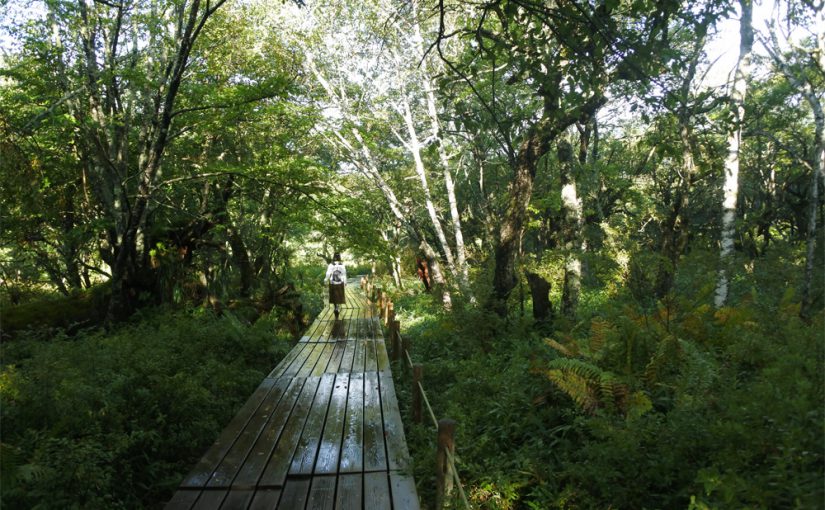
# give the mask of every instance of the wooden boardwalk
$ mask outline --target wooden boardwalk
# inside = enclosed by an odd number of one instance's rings
[[[347,286],[347,304],[342,309],[339,320],[334,320],[331,307],[326,307],[296,345],[263,381],[209,450],[181,484],[165,509],[315,509],[416,510],[419,505],[413,477],[409,474],[410,462],[381,326],[357,284],[352,279]]]

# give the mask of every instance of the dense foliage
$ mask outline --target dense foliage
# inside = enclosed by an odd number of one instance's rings
[[[184,476],[280,358],[292,347],[293,335],[280,328],[275,314],[249,324],[245,316],[256,317],[255,310],[226,311],[220,316],[205,308],[183,310],[148,309],[110,333],[86,330],[69,337],[57,330],[31,331],[2,346],[4,369],[0,383],[3,430],[2,463],[4,508],[119,508],[156,507],[168,498]]]
[[[825,347],[822,341],[825,315],[819,313],[811,326],[801,321],[791,292],[784,289],[790,261],[778,256],[759,264],[747,279],[752,291],[738,305],[715,311],[706,304],[713,285],[699,285],[707,265],[699,254],[684,262],[692,268],[677,285],[678,295],[653,303],[636,299],[627,287],[585,289],[580,324],[556,330],[550,338],[536,333],[524,315],[502,330],[496,319],[473,308],[445,315],[431,299],[417,294],[398,295],[395,303],[406,335],[413,342],[412,357],[424,366],[424,383],[437,417],[457,419],[458,469],[471,503],[479,508],[693,508],[818,508],[825,496],[823,444]],[[423,499],[432,498],[435,431],[428,417],[423,425],[413,425],[407,435],[416,464],[415,474]],[[409,404],[409,374],[397,382],[402,407]]]

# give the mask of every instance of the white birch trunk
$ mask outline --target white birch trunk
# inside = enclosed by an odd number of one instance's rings
[[[402,94],[403,117],[407,128],[409,139],[407,142],[402,141],[407,147],[413,157],[415,170],[420,180],[425,199],[425,205],[431,220],[437,238],[442,248],[449,269],[452,274],[457,274],[454,258],[436,211],[429,186],[423,161],[420,154],[421,146],[414,123],[408,100],[406,95]]]
[[[807,77],[792,68],[784,57],[773,25],[769,29],[771,44],[762,39],[763,45],[770,55],[774,63],[781,71],[795,89],[801,89],[803,96],[810,105],[814,115],[815,126],[814,157],[809,195],[809,215],[806,236],[806,254],[805,273],[803,283],[800,316],[806,319],[810,318],[812,302],[811,291],[814,267],[814,257],[816,244],[817,210],[819,199],[819,180],[825,180],[825,114],[820,97],[821,91],[815,88]],[[816,38],[817,42],[816,63],[820,69],[825,69],[825,28],[825,9],[820,9],[817,14],[817,20],[819,24],[819,31]],[[807,54],[802,58],[808,58]]]
[[[466,292],[469,288],[469,280],[468,267],[466,259],[466,251],[452,173],[446,149],[446,140],[442,137],[438,115],[433,82],[422,61],[422,75],[427,103],[428,114],[430,118],[432,137],[437,146],[437,150],[442,168],[454,234],[456,262],[462,286]],[[424,59],[423,39],[421,34],[417,11],[417,1],[413,0],[412,5],[414,40],[418,55]]]
[[[817,217],[817,209],[819,201],[819,180],[825,180],[825,113],[817,95],[809,83],[807,82],[804,95],[811,106],[814,113],[815,123],[815,159],[812,174],[809,197],[809,214],[806,239],[806,256],[805,273],[802,292],[802,302],[800,314],[803,318],[810,318],[813,296],[811,295],[814,269],[814,259],[816,243]]]
[[[582,234],[581,230],[582,224],[582,203],[577,194],[576,181],[569,175],[569,181],[563,185],[561,192],[562,203],[565,216],[567,234],[566,247],[569,251],[566,257],[564,278],[562,294],[562,313],[571,320],[575,318],[580,292],[582,267],[581,262]]]
[[[752,45],[753,41],[752,14],[752,0],[740,0],[741,13],[740,24],[740,51],[731,92],[731,100],[734,117],[734,126],[728,137],[728,154],[725,161],[725,175],[721,240],[720,265],[714,302],[717,308],[725,306],[729,292],[729,282],[727,270],[729,259],[734,247],[736,212],[742,130],[742,124],[744,116],[744,105],[747,89],[747,81],[750,75]]]
[[[811,187],[809,197],[809,217],[806,241],[806,263],[802,294],[802,305],[800,311],[801,317],[807,319],[811,317],[813,298],[811,291],[813,277],[817,222],[817,208],[819,201],[819,180],[825,181],[825,113],[820,99],[810,82],[806,82],[804,89],[804,95],[813,110],[815,121],[815,159],[812,174]],[[817,36],[817,59],[820,70],[825,69],[825,8],[820,8],[816,18],[819,23],[819,32]]]

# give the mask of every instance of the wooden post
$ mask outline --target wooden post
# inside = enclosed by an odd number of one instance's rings
[[[402,359],[401,347],[400,334],[400,321],[396,320],[392,320],[390,323],[390,335],[392,355],[392,361],[397,362]]]
[[[422,365],[418,364],[414,364],[412,370],[412,382],[413,386],[412,391],[412,403],[413,421],[416,423],[422,423],[422,401],[419,383],[422,381],[423,369]]]
[[[389,326],[394,319],[395,317],[394,307],[394,303],[390,300],[387,307],[386,320],[386,324],[389,328]]]
[[[437,450],[436,463],[436,509],[440,510],[445,507],[445,504],[451,493],[453,488],[453,475],[449,467],[447,452],[454,457],[455,445],[454,437],[456,424],[455,420],[443,419],[438,422]]]
[[[378,299],[377,301],[379,318],[383,321],[384,301],[384,293],[382,289],[378,289]]]
[[[405,353],[410,353],[411,346],[409,337],[405,335],[402,339],[402,354],[401,352],[402,366],[407,370],[407,362]]]

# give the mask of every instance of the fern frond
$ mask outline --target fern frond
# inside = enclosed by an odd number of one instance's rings
[[[22,459],[19,449],[7,443],[0,442],[0,482],[5,487],[11,486],[17,477],[18,472],[22,463]]]
[[[577,355],[579,350],[574,347],[572,348],[566,346],[555,340],[551,338],[545,338],[545,343],[563,355],[567,357],[572,357]],[[575,346],[575,344],[572,345]]]
[[[644,372],[644,376],[645,382],[649,385],[654,384],[660,380],[660,375],[668,365],[678,363],[682,356],[682,349],[678,340],[674,335],[668,335],[660,341],[655,352],[651,357],[646,366]]]
[[[596,317],[591,321],[590,336],[590,348],[591,352],[596,353],[600,351],[606,344],[609,334],[615,331],[615,326],[608,321],[602,318]]]
[[[560,390],[566,394],[583,410],[587,412],[591,412],[598,406],[598,400],[588,380],[573,372],[567,372],[557,369],[552,369],[547,372],[548,379],[555,384]]]
[[[559,389],[570,397],[584,412],[592,413],[597,407],[604,407],[602,400],[602,380],[606,377],[612,377],[598,367],[577,359],[560,358],[551,361],[548,366],[547,376]]]
[[[612,374],[606,373],[607,372],[600,374],[599,385],[599,400],[603,407],[609,412],[614,413],[616,410],[616,398],[617,394],[616,389],[617,385]]]

